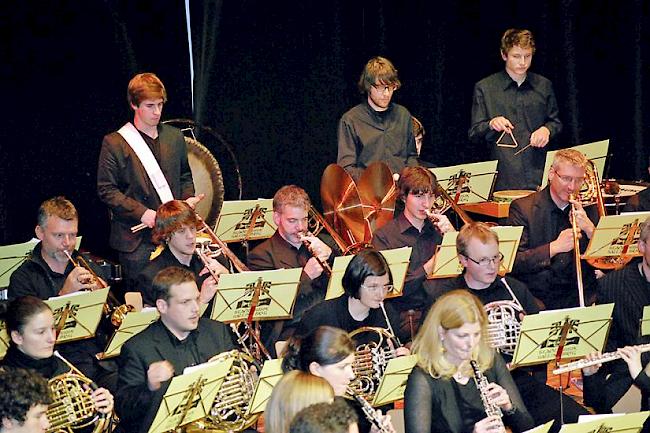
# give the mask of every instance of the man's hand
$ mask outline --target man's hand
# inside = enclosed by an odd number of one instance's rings
[[[498,116],[490,120],[489,124],[490,128],[496,131],[500,132],[505,130],[506,132],[511,133],[514,126],[508,119],[502,116]]]
[[[147,209],[141,218],[141,222],[147,226],[147,227],[152,228],[155,226],[156,215],[155,211],[151,209]]]
[[[433,223],[440,232],[443,236],[445,233],[451,232],[455,232],[456,230],[449,220],[447,216],[442,214],[431,213],[432,217],[437,221]]]
[[[203,305],[209,303],[216,293],[217,289],[218,277],[222,274],[227,274],[230,272],[220,263],[214,259],[210,258],[208,261],[208,266],[203,268],[199,274],[200,276],[211,273],[204,281],[201,286],[200,293],[200,301]],[[212,276],[217,275],[217,280]]]
[[[544,147],[548,144],[550,137],[550,131],[547,127],[543,126],[533,132],[530,137],[530,144],[532,147],[536,147],[540,148]]]
[[[550,243],[550,256],[551,258],[560,253],[572,251],[574,247],[573,232],[571,228],[568,228],[560,232],[556,240],[555,240]]]
[[[311,253],[316,256],[322,261],[328,260],[332,252],[331,248],[326,244],[322,240],[315,236],[304,236],[301,238],[310,242],[310,246],[309,248]]]
[[[185,200],[186,203],[193,209],[195,209],[196,205],[202,200],[203,200],[205,196],[206,195],[202,193],[197,196],[190,197]]]
[[[80,266],[75,266],[66,279],[63,286],[59,292],[59,296],[68,294],[83,290],[92,290],[97,287],[97,283],[90,272],[86,269]]]
[[[308,261],[303,268],[303,271],[308,275],[311,280],[318,278],[323,272],[323,268],[313,256]]]
[[[165,360],[152,363],[149,367],[147,373],[147,381],[148,387],[150,391],[155,391],[161,388],[162,383],[168,381],[173,377],[174,373],[174,369],[171,363]]]
[[[92,392],[91,397],[97,411],[104,414],[108,414],[112,412],[114,405],[114,400],[112,395],[109,391],[104,388],[99,388]]]
[[[584,231],[590,240],[595,230],[595,226],[589,218],[586,213],[583,207],[581,202],[578,200],[570,200],[570,202],[574,207],[575,211],[573,210],[571,211],[573,216],[575,216],[576,222],[581,231]]]

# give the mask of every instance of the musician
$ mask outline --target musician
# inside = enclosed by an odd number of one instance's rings
[[[499,278],[498,273],[503,256],[500,252],[498,235],[484,223],[474,222],[462,227],[456,239],[456,246],[459,260],[464,269],[463,274],[456,278],[446,280],[440,289],[434,295],[434,301],[443,294],[458,289],[464,289],[476,296],[485,305],[494,302],[510,302],[517,316],[514,320],[521,320],[525,314],[537,314],[539,310],[536,300],[525,285],[512,277]],[[515,369],[510,372],[521,394],[522,399],[537,425],[545,423],[552,419],[556,419],[551,429],[557,432],[564,423],[576,423],[579,415],[587,415],[588,411],[566,395],[562,394],[564,409],[564,420],[560,418],[559,395],[553,388],[546,385],[546,364],[536,367]],[[512,360],[510,355],[502,353],[503,358],[508,362]],[[509,334],[516,339],[518,335]]]
[[[72,203],[64,197],[58,196],[45,201],[39,206],[35,231],[36,237],[40,240],[27,258],[11,275],[8,290],[8,299],[14,299],[20,296],[32,295],[42,299],[64,295],[83,290],[94,290],[99,288],[99,282],[95,280],[89,271],[83,267],[77,267],[68,259],[68,254],[76,260],[80,253],[75,250],[76,240],[78,229],[78,212]],[[102,270],[93,266],[95,272],[100,275]]]
[[[401,85],[397,70],[389,60],[383,57],[373,57],[365,66],[358,83],[360,92],[367,95],[367,100],[346,112],[340,120],[338,130],[338,154],[337,163],[347,171],[356,181],[367,166],[376,161],[384,161],[393,172],[397,173],[405,166],[416,166],[418,154],[416,150],[410,114],[406,108],[391,101],[394,93]]]
[[[299,370],[324,378],[332,386],[335,396],[340,397],[345,396],[349,385],[355,377],[353,369],[355,347],[353,342],[344,330],[328,326],[321,326],[309,334],[303,337],[293,336],[289,341],[283,357],[282,367],[284,371]],[[359,430],[363,433],[371,431],[370,424],[363,414],[361,407],[355,402],[349,401],[350,405],[359,413]],[[394,430],[390,421],[390,416],[382,416],[384,425],[390,430]]]
[[[535,42],[531,31],[522,29],[507,29],[501,39],[501,56],[505,64],[505,70],[491,75],[476,83],[473,94],[471,124],[468,134],[470,140],[476,143],[486,143],[491,152],[493,159],[499,159],[499,172],[494,190],[526,189],[535,190],[539,184],[542,177],[547,145],[562,129],[558,108],[552,84],[547,78],[529,71],[535,50]],[[497,146],[496,142],[505,130],[506,134],[501,142],[508,143],[512,142],[508,134],[512,132],[518,144],[517,148]],[[529,148],[517,155],[514,154],[530,144]]]
[[[33,370],[12,368],[5,371],[0,371],[0,433],[44,433],[50,426],[46,413],[48,406],[51,402],[47,381]]]
[[[307,234],[308,228],[308,214],[311,204],[307,193],[301,188],[295,185],[288,185],[279,189],[273,197],[273,219],[278,228],[273,236],[253,249],[248,256],[248,265],[251,270],[261,270],[303,268],[293,313],[293,319],[285,321],[276,321],[264,326],[264,346],[271,348],[277,340],[285,340],[292,335],[305,310],[324,299],[329,278],[318,261],[304,244],[302,240],[309,241],[311,249],[321,261],[332,263],[335,253],[330,246],[321,239]]]
[[[650,343],[650,337],[640,335],[640,320],[642,319],[644,306],[650,305],[650,217],[641,224],[638,248],[642,256],[639,260],[634,260],[622,269],[609,273],[599,281],[597,304],[614,303],[611,325],[606,348],[608,352],[618,350],[628,346]],[[586,373],[590,378],[585,377],[585,403],[593,407],[598,412],[610,412],[612,407],[627,391],[633,383],[642,382],[647,378],[636,369],[629,368],[630,355],[624,358],[628,362],[616,361],[605,364],[598,372],[587,370]],[[643,391],[642,406],[649,409],[650,387],[640,384],[639,388]],[[602,384],[609,373],[606,383],[608,393],[602,393]],[[642,365],[646,366],[650,358],[646,352],[643,357]]]
[[[45,300],[53,297],[65,295],[83,290],[95,290],[106,284],[103,280],[98,281],[85,267],[75,265],[69,260],[68,255],[78,262],[80,254],[75,249],[78,226],[78,213],[73,204],[63,197],[59,196],[44,201],[39,207],[35,232],[40,242],[36,244],[32,252],[11,276],[8,291],[8,299],[12,300],[22,296],[30,295]],[[96,381],[106,372],[98,365],[95,357],[102,349],[95,339],[86,339],[81,341],[65,343],[58,346],[59,351],[87,376]],[[88,262],[96,275],[101,275],[101,270],[88,260]]]
[[[582,252],[586,249],[589,240],[592,236],[599,218],[596,206],[583,207],[579,201],[569,199],[570,194],[577,194],[584,181],[588,161],[582,153],[573,149],[563,149],[556,153],[548,173],[549,185],[540,191],[511,203],[507,225],[524,226],[513,269],[513,276],[525,283],[536,298],[540,299],[548,310],[578,306],[578,290],[573,249],[574,243],[570,215],[572,203],[575,207],[575,212],[578,228],[581,234],[579,245]],[[586,305],[595,292],[596,280],[593,270],[586,262],[582,261],[583,277]]]
[[[399,315],[389,303],[382,306],[387,295],[393,288],[393,280],[389,266],[382,254],[373,249],[367,249],[359,252],[349,263],[342,278],[342,283],[345,294],[337,298],[323,301],[309,309],[304,315],[296,330],[296,335],[304,336],[312,332],[320,326],[331,326],[342,329],[349,333],[362,327],[377,327],[387,329],[390,334],[394,329],[399,333]],[[405,342],[409,336],[402,333],[396,337]],[[382,308],[386,310],[386,315],[382,312]]]
[[[54,316],[49,306],[41,300],[32,296],[23,296],[15,299],[7,304],[2,304],[5,310],[0,309],[0,319],[5,322],[10,341],[9,346],[4,358],[0,362],[4,367],[13,368],[30,369],[35,371],[48,380],[65,373],[70,372],[71,367],[54,354],[54,346],[56,339],[54,324]],[[96,388],[90,396],[97,411],[102,414],[110,414],[113,409],[113,396],[106,388]]]
[[[178,129],[160,123],[163,107],[167,100],[167,92],[161,80],[154,73],[141,73],[133,77],[128,85],[127,96],[128,104],[134,112],[133,123],[128,123],[118,130],[104,137],[98,163],[97,180],[97,189],[99,197],[109,208],[111,219],[110,247],[118,251],[127,288],[136,291],[135,278],[148,261],[151,253],[156,248],[151,241],[150,229],[132,233],[130,228],[140,222],[153,229],[155,223],[156,209],[163,203],[174,198],[185,199],[193,207],[203,196],[195,197],[192,175],[188,162],[186,145],[182,134]]]
[[[359,433],[358,418],[353,410],[341,400],[335,400],[331,402],[316,403],[303,409],[296,415],[291,423],[289,433]]]
[[[446,215],[433,214],[436,222],[432,222],[427,214],[434,202],[437,183],[434,175],[428,170],[422,167],[406,167],[401,171],[397,186],[399,190],[399,199],[403,202],[405,207],[402,213],[374,233],[372,241],[373,246],[379,250],[393,249],[408,246],[413,248],[411,254],[402,296],[387,301],[404,315],[411,310],[419,312],[427,305],[427,296],[423,287],[439,284],[432,280],[427,280],[426,276],[433,272],[435,248],[442,242],[442,234],[455,230]],[[411,321],[417,322],[420,315],[416,315]]]
[[[193,273],[186,269],[172,267],[162,270],[153,280],[153,292],[156,306],[161,318],[127,341],[123,347],[118,362],[120,366],[117,396],[118,401],[117,410],[125,430],[131,432],[147,432],[153,420],[172,377],[181,374],[186,367],[206,362],[215,355],[234,348],[232,337],[227,327],[223,324],[200,316],[199,304],[200,294]]]
[[[423,124],[414,116],[412,116],[411,119],[416,148],[418,165],[429,168],[435,167],[435,165],[421,159],[421,153],[425,132]]]
[[[321,377],[298,370],[294,370],[285,374],[274,387],[265,409],[264,418],[265,422],[264,426],[267,433],[289,433],[289,425],[296,414],[302,409],[313,404],[323,402],[332,402],[334,398],[334,391],[327,381]]]
[[[413,343],[412,351],[418,355],[418,362],[409,376],[406,387],[404,409],[406,433],[425,433],[436,432],[455,433],[468,432],[483,433],[501,430],[499,416],[486,416],[486,412],[469,360],[477,361],[479,368],[489,382],[484,394],[493,406],[497,406],[503,413],[503,423],[517,433],[534,427],[533,420],[521,399],[519,392],[501,356],[490,347],[487,341],[487,316],[478,298],[463,289],[447,293],[440,297],[429,312]]]
[[[152,285],[154,277],[163,269],[173,266],[190,270],[194,275],[201,292],[201,303],[206,304],[212,300],[216,291],[217,282],[208,269],[196,253],[196,233],[202,226],[194,211],[185,201],[173,200],[161,205],[156,212],[155,226],[152,232],[152,242],[163,246],[161,253],[148,263],[138,276],[138,288],[143,297],[144,304],[148,306],[154,306],[153,291]],[[216,260],[206,257],[213,272],[217,276],[230,272],[227,268]]]

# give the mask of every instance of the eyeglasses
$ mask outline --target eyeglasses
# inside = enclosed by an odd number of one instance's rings
[[[381,286],[367,286],[363,284],[360,287],[364,288],[369,292],[374,294],[382,292],[385,294],[386,293],[393,291],[395,285],[389,284]]]
[[[468,256],[463,256],[465,257],[471,261],[481,266],[486,267],[491,264],[500,264],[504,257],[504,255],[500,252],[497,256],[489,258],[487,257],[482,258],[478,260],[476,260]]]
[[[585,176],[579,177],[575,177],[564,175],[559,174],[558,172],[554,170],[554,171],[559,179],[565,184],[571,184],[572,182],[576,185],[582,185],[582,184],[585,180]]]
[[[372,84],[373,89],[374,88],[378,91],[382,93],[387,92],[391,93],[397,90],[398,86],[394,84]]]

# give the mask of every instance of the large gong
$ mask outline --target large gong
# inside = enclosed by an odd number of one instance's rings
[[[197,204],[196,209],[197,213],[204,219],[208,225],[214,226],[224,201],[224,184],[221,169],[216,159],[208,149],[194,138],[185,136],[188,154],[188,160],[192,173],[196,195],[200,193],[205,194],[205,198]]]
[[[212,228],[216,222],[224,200],[241,200],[242,194],[242,181],[238,162],[231,146],[212,128],[197,123],[189,119],[173,119],[163,122],[178,128],[183,132],[187,146],[188,154],[188,160],[192,173],[196,194],[202,193],[206,196],[197,206],[197,212]]]

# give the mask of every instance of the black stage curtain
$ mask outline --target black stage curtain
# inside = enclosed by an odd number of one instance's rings
[[[504,67],[498,50],[501,33],[510,26],[532,29],[538,45],[531,69],[553,80],[565,129],[553,147],[564,147],[610,137],[613,157],[606,176],[635,180],[646,175],[648,152],[644,145],[650,113],[650,101],[647,96],[648,2],[603,0],[526,1],[522,0],[461,1],[335,0],[324,1],[190,0],[195,81],[193,113],[184,1],[157,0],[118,0],[50,1],[23,0],[2,2],[2,73],[4,110],[0,158],[0,243],[21,242],[32,235],[38,203],[59,193],[73,200],[81,214],[80,232],[88,249],[107,254],[108,214],[95,193],[96,164],[102,137],[132,118],[125,99],[127,81],[137,72],[155,71],[167,86],[169,97],[164,118],[190,118],[215,129],[235,150],[242,170],[244,198],[269,197],[283,184],[299,183],[318,204],[320,177],[325,167],[336,160],[336,133],[339,116],[362,99],[355,86],[364,63],[375,54],[390,58],[399,70],[403,85],[394,97],[423,122],[427,131],[422,157],[442,166],[485,159],[486,150],[467,142],[473,83]]]

